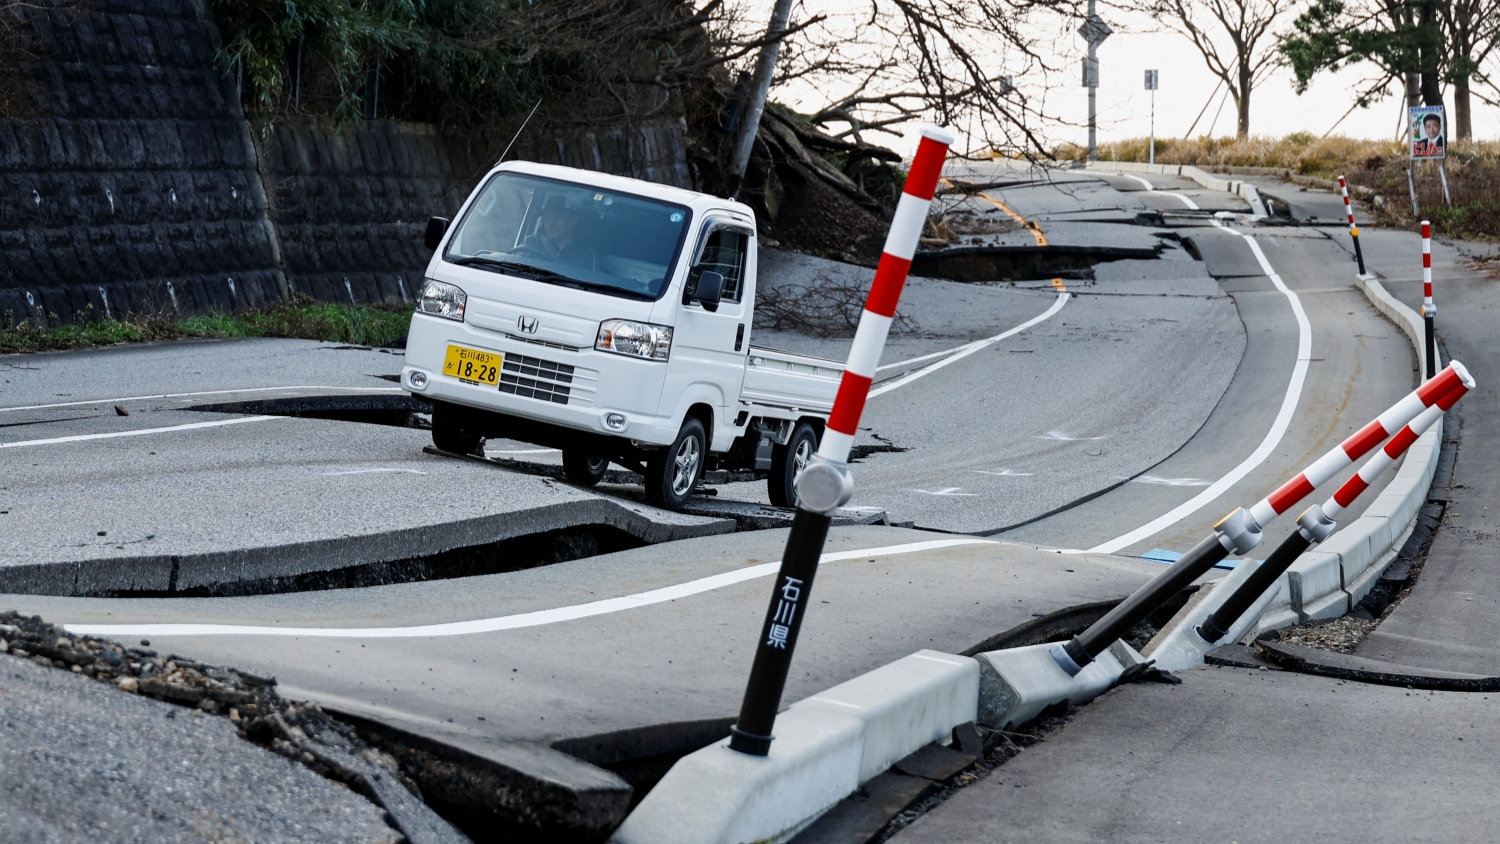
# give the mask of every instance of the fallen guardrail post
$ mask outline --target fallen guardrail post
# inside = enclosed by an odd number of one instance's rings
[[[1432,377],[1437,358],[1434,321],[1436,310],[1432,297],[1431,242],[1430,222],[1425,220],[1421,222],[1423,262],[1423,271],[1424,297],[1422,310],[1425,326],[1425,339],[1424,356],[1426,360],[1426,377]]]
[[[1366,274],[1366,270],[1359,239],[1359,230],[1356,224],[1349,195],[1347,182],[1345,176],[1340,175],[1338,179],[1345,209],[1349,228],[1357,261],[1359,274],[1362,276]],[[1431,377],[1432,373],[1428,372],[1426,377]]]
[[[909,271],[948,150],[954,139],[947,130],[926,126],[904,186],[857,330],[818,452],[795,482],[799,502],[757,646],[739,717],[732,729],[730,749],[754,756],[768,756],[774,736],[772,732],[798,635],[804,620],[819,559],[834,512],[851,498],[854,483],[846,465],[859,421]]]
[[[1328,538],[1337,527],[1338,517],[1387,469],[1473,387],[1473,380],[1465,378],[1438,401],[1426,409],[1388,441],[1386,445],[1322,505],[1315,504],[1298,517],[1298,527],[1195,631],[1207,646],[1219,643],[1250,606],[1306,551]]]
[[[1178,592],[1231,554],[1246,554],[1260,543],[1264,526],[1417,417],[1461,383],[1473,384],[1461,364],[1455,362],[1412,392],[1249,509],[1237,508],[1214,525],[1213,532],[1171,566],[1081,633],[1049,650],[1054,661],[1070,676],[1076,676],[1103,651]]]

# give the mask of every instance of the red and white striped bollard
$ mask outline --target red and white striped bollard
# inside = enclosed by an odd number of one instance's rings
[[[1359,239],[1359,230],[1356,224],[1353,212],[1346,179],[1342,174],[1338,179],[1358,266],[1360,276],[1366,275],[1366,270]]]
[[[1261,542],[1264,526],[1419,415],[1425,409],[1437,403],[1459,384],[1473,385],[1463,365],[1455,361],[1437,377],[1429,380],[1248,510],[1239,507],[1215,524],[1212,532],[1169,567],[1068,642],[1054,647],[1050,652],[1056,664],[1071,676],[1076,676],[1095,657],[1180,590],[1231,554],[1246,554]]]
[[[1435,369],[1437,357],[1437,348],[1435,342],[1435,326],[1434,321],[1436,311],[1432,296],[1431,241],[1431,229],[1429,221],[1423,220],[1421,225],[1423,260],[1423,273],[1424,295],[1422,314],[1424,319],[1426,340],[1425,345],[1426,371],[1429,378]]]
[[[1298,529],[1286,538],[1246,580],[1195,631],[1205,643],[1214,644],[1221,640],[1243,614],[1309,548],[1327,539],[1337,527],[1337,518],[1349,506],[1424,433],[1448,410],[1472,388],[1474,383],[1460,367],[1460,379],[1440,398],[1403,427],[1338,490],[1325,503],[1308,508],[1298,519]]]
[[[737,723],[732,728],[730,748],[749,755],[767,756],[773,739],[772,731],[797,639],[810,599],[810,591],[833,514],[851,497],[854,485],[846,464],[862,412],[915,253],[953,136],[944,129],[926,126],[907,177],[857,330],[836,397],[818,450],[796,481],[798,505],[761,633]]]

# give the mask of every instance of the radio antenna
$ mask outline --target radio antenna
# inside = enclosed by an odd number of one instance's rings
[[[543,102],[540,98],[537,103],[533,108],[525,120],[512,138],[503,152],[496,166],[504,161],[506,156]]]

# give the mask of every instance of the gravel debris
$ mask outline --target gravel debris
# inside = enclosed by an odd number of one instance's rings
[[[392,811],[391,799],[407,804],[421,804],[421,794],[412,779],[404,774],[393,756],[362,741],[353,727],[325,714],[318,704],[289,701],[277,695],[275,679],[233,669],[207,665],[173,655],[163,656],[147,647],[127,647],[110,640],[71,634],[37,616],[26,617],[12,611],[0,612],[0,652],[44,666],[90,677],[121,691],[191,708],[195,719],[217,714],[236,730],[241,737],[371,798],[371,790],[379,792],[377,803]],[[386,786],[371,786],[385,774],[411,796],[393,795]],[[169,709],[166,718],[177,716],[181,710]]]
[[[1346,616],[1334,620],[1294,626],[1280,630],[1279,642],[1299,645],[1348,654],[1352,654],[1363,639],[1379,625],[1379,619],[1362,619]]]

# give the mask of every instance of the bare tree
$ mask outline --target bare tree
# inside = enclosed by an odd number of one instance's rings
[[[803,8],[794,6],[787,32],[802,30],[782,40],[771,92],[787,91],[793,83],[818,95],[801,106],[833,136],[863,145],[876,133],[899,134],[899,126],[925,120],[955,126],[971,137],[970,143],[981,147],[1008,145],[1039,155],[1047,154],[1041,126],[1047,123],[1070,123],[1059,115],[1042,115],[1041,96],[1051,75],[1070,69],[1071,19],[1078,15],[1077,0],[862,0],[842,6],[830,2],[808,3],[822,14],[797,22]],[[764,39],[769,41],[778,24],[775,18]],[[1013,85],[1015,78],[1025,79],[1027,84]]]
[[[1276,49],[1278,38],[1276,27],[1280,19],[1296,10],[1301,0],[1152,0],[1146,9],[1158,22],[1187,38],[1199,52],[1211,73],[1226,85],[1237,109],[1237,136],[1245,139],[1250,133],[1250,108],[1252,92],[1283,59]]]

